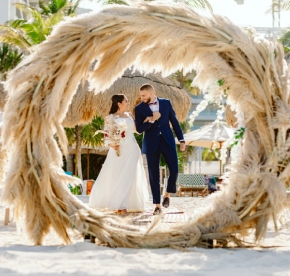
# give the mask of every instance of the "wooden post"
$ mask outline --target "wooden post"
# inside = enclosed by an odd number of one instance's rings
[[[82,180],[83,180],[82,172],[81,159],[82,140],[82,130],[83,126],[81,125],[77,125],[75,126],[76,138],[76,147],[75,156],[76,154],[75,174],[76,175]]]
[[[67,158],[66,156],[67,167],[67,171],[72,172],[73,175],[74,173],[74,165],[73,154],[68,154]]]
[[[4,225],[8,225],[9,221],[10,210],[11,209],[7,208],[6,207],[5,212]]]
[[[89,173],[90,171],[90,149],[87,149],[87,179],[90,179]]]
[[[220,176],[222,176],[222,170],[223,166],[222,161],[220,158]],[[220,150],[221,152],[222,144],[224,142],[219,142],[220,146]]]

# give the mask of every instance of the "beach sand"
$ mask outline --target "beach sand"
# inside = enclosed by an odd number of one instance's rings
[[[249,249],[205,249],[193,247],[189,248],[189,252],[182,252],[168,248],[160,249],[139,249],[113,248],[102,247],[83,240],[81,236],[72,233],[73,244],[65,246],[52,230],[45,239],[43,246],[33,246],[26,236],[23,230],[17,230],[15,222],[11,222],[7,227],[3,225],[5,207],[0,206],[0,275],[68,275],[149,275],[236,275],[290,275],[290,211],[285,209],[280,220],[279,232],[275,233],[273,225],[269,225],[266,237],[262,244],[270,248],[262,248],[258,247]],[[212,194],[206,198],[196,197],[171,197],[171,206],[176,209],[184,211],[184,216],[189,219],[193,218],[205,209],[212,199]],[[81,201],[88,202],[88,197],[80,196]],[[152,203],[148,202],[148,211],[153,209]]]

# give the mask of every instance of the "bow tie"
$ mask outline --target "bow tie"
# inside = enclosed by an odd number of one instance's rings
[[[152,105],[157,105],[158,104],[157,101],[155,102],[151,102],[148,104],[149,106]]]

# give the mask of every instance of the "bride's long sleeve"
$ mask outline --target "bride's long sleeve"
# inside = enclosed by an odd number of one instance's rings
[[[110,124],[111,124],[110,121],[110,115],[108,115],[108,117],[107,115],[105,119],[104,132],[104,146],[108,147],[112,142],[109,136]]]

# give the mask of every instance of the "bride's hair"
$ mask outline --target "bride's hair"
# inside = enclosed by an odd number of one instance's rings
[[[123,103],[121,102],[125,99],[125,95],[123,94],[115,94],[117,95],[113,95],[111,99],[112,100],[112,104],[110,109],[109,114],[113,114],[117,112],[119,108],[118,103]]]

